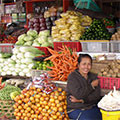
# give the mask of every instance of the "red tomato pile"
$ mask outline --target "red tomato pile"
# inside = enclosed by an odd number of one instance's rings
[[[4,43],[16,43],[17,39],[17,37],[13,36],[8,36],[7,38],[3,38],[5,39],[1,42]]]

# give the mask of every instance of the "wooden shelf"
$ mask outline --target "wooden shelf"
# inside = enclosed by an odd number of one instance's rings
[[[7,5],[12,5],[17,4],[15,2],[13,3],[4,3],[5,7]]]

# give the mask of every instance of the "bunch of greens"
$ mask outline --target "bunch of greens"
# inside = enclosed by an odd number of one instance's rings
[[[15,91],[21,92],[21,89],[17,87],[9,85],[7,85],[2,89],[0,91],[0,100],[11,100],[10,94]]]

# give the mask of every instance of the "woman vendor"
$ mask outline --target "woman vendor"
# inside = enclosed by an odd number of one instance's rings
[[[90,72],[92,65],[92,59],[90,55],[86,54],[80,54],[78,60],[78,69],[74,70],[68,77],[67,90],[67,109],[69,118],[73,120],[102,120],[101,114],[99,110],[96,106],[96,105],[100,99],[101,95],[99,83],[99,79],[98,81],[97,75]]]

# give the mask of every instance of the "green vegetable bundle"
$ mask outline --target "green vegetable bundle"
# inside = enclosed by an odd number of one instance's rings
[[[21,92],[21,89],[17,87],[9,85],[7,85],[2,89],[0,91],[0,100],[11,100],[10,93],[14,92],[15,91]]]

